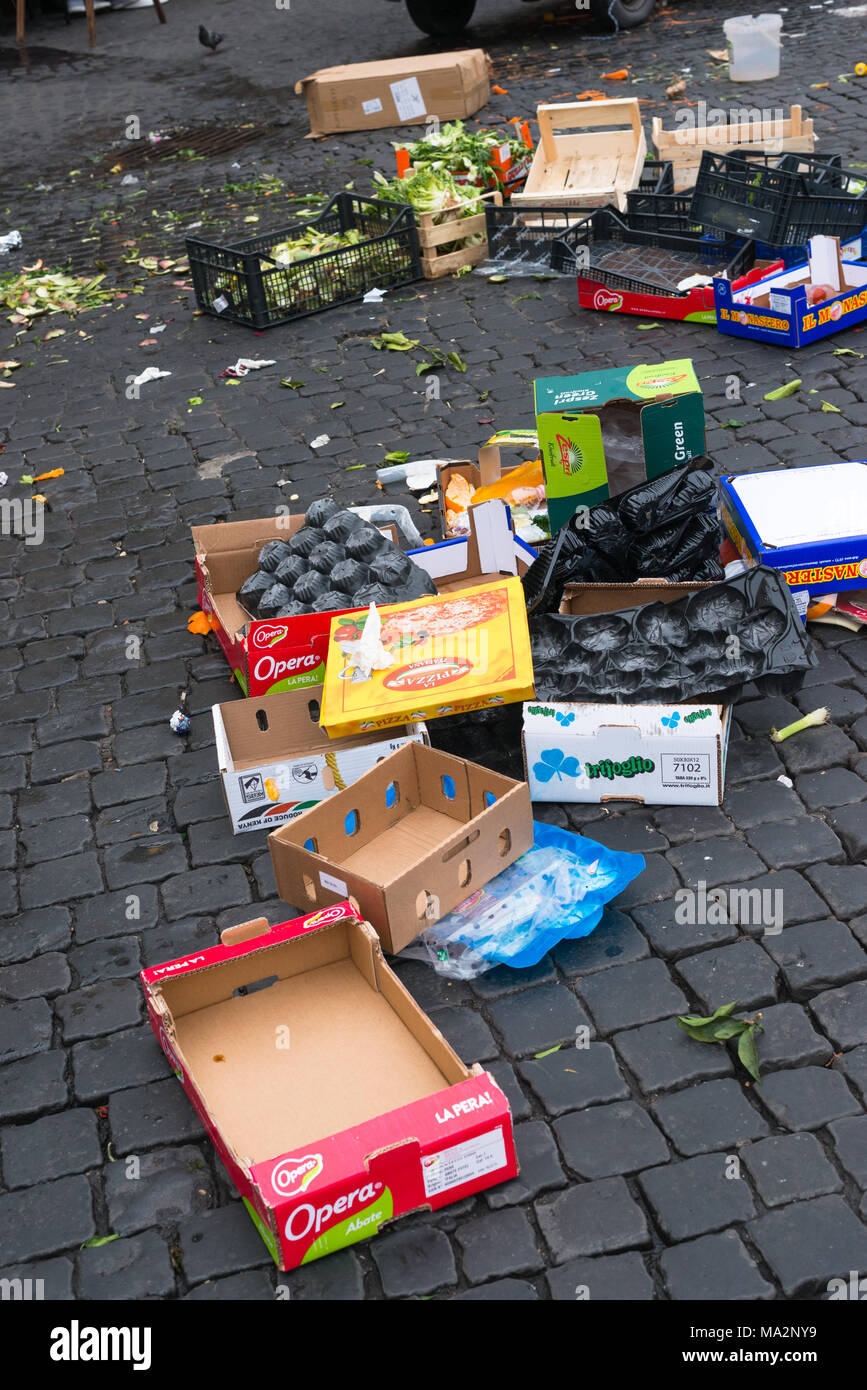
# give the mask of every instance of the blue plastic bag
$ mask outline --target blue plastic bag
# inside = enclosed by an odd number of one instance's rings
[[[453,911],[425,930],[400,956],[429,961],[438,973],[460,979],[471,979],[502,963],[517,969],[534,965],[561,940],[587,936],[600,921],[606,903],[616,896],[645,868],[644,856],[612,850],[584,836],[535,821],[533,847]]]

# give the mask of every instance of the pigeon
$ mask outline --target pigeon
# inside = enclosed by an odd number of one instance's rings
[[[205,47],[211,49],[211,57],[216,52],[218,45],[223,41],[224,35],[208,31],[204,24],[200,24],[198,32],[199,42]]]

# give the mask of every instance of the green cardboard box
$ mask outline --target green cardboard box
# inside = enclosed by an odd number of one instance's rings
[[[545,477],[552,536],[582,505],[590,506],[664,473],[688,459],[705,453],[705,422],[701,389],[690,358],[655,364],[624,367],[566,377],[539,378],[534,383],[534,406]]]

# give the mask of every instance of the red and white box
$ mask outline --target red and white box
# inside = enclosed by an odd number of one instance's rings
[[[505,1095],[481,1066],[466,1067],[387,965],[376,934],[347,901],[270,928],[264,917],[224,931],[221,944],[141,973],[152,1028],[280,1270],[288,1270],[373,1236],[392,1219],[417,1209],[438,1209],[518,1175],[511,1115]]]

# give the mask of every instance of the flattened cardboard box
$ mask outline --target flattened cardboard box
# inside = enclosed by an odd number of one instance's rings
[[[273,829],[352,784],[358,777],[409,741],[428,742],[424,724],[411,722],[393,729],[389,735],[364,735],[332,742],[319,726],[321,686],[217,704],[212,707],[218,762],[227,807],[235,834],[262,828]]]
[[[674,705],[638,705],[536,702],[524,705],[523,744],[526,773],[533,801],[605,803],[610,800],[626,800],[649,805],[718,805],[722,803],[730,722],[728,706],[693,703]]]
[[[357,131],[420,123],[431,113],[442,121],[471,116],[489,101],[490,93],[487,55],[480,49],[420,55],[414,57],[323,68],[296,83],[295,92],[305,94],[311,127],[310,137],[340,132]]]
[[[527,785],[421,744],[411,743],[360,777],[354,785],[268,835],[278,894],[285,901],[324,908],[351,895],[390,953],[401,951],[429,923],[448,913],[533,845],[532,809]]]
[[[347,901],[271,928],[264,918],[224,931],[221,945],[141,972],[150,1024],[279,1269],[289,1270],[376,1235],[382,1225],[410,1211],[443,1207],[517,1175],[511,1116],[505,1095],[481,1066],[466,1067],[385,963],[376,934]]]

